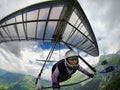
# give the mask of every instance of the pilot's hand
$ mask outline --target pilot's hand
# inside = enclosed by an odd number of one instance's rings
[[[53,83],[52,86],[53,89],[60,89],[60,87],[59,83]]]
[[[89,77],[92,78],[94,77],[94,74],[90,74]]]

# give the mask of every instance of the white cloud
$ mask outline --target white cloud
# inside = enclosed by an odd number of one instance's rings
[[[1,57],[0,63],[0,65],[1,63],[0,68],[6,69],[4,70],[14,71],[19,70],[21,67],[21,69],[24,68],[22,64],[23,62],[17,57],[12,53],[9,52],[9,53],[5,50],[1,48],[0,49],[0,59]]]

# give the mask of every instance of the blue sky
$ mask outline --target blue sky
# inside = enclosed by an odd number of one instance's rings
[[[37,46],[43,49],[50,49],[53,44],[52,42],[41,42],[43,43],[39,42],[38,42]],[[66,48],[66,46],[62,44],[57,43],[55,49],[56,50],[62,49]]]
[[[120,16],[119,7],[120,1],[118,0],[78,0],[82,7],[93,29],[95,35],[97,39],[98,44],[100,53],[100,55],[108,54],[112,54],[117,52],[120,48],[120,41],[119,43],[120,35],[120,29],[119,31],[120,25]],[[20,42],[22,43],[17,42],[14,42],[10,43],[4,43],[0,44],[0,68],[5,69],[11,71],[22,73],[29,74],[36,76],[37,76],[43,63],[44,62],[37,62],[36,59],[45,59],[49,51],[50,44],[45,43],[46,47],[43,44],[35,42]],[[18,4],[18,0],[10,0],[12,1],[6,0],[2,0],[0,3],[0,19],[1,19],[5,16],[17,10],[32,4],[43,1],[47,1],[45,0],[20,0]],[[81,52],[80,55],[84,57],[85,61],[86,60],[91,64],[97,63],[98,59],[99,61],[99,56],[97,57],[93,57],[83,52]],[[59,51],[57,50],[55,50],[52,56],[53,61],[54,60],[57,60],[65,57],[64,56],[64,55],[67,50],[61,46],[62,48],[60,51],[61,55],[59,57]],[[48,76],[45,75],[52,73],[50,71],[50,70],[52,66],[50,63],[44,71],[44,78],[49,79],[50,79],[50,75]],[[80,64],[83,64],[81,61]]]

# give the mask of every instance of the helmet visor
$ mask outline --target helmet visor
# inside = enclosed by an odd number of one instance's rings
[[[69,57],[68,60],[73,61],[74,60],[78,60],[78,57]]]

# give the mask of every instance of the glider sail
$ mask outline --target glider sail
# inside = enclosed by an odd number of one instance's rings
[[[50,0],[52,1],[48,1],[32,5],[17,11],[3,18],[0,22],[0,43],[2,43],[12,41],[28,41],[32,40],[42,42],[53,42],[57,40],[58,41],[62,44],[66,44],[71,47],[75,47],[78,49],[82,50],[87,53],[93,56],[98,56],[99,54],[97,42],[89,22],[79,3],[78,4],[77,0]]]

